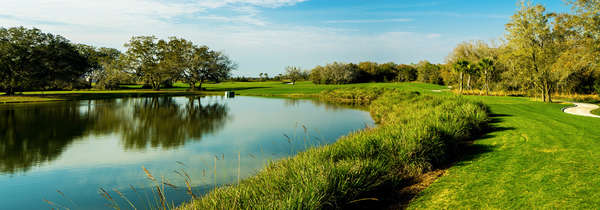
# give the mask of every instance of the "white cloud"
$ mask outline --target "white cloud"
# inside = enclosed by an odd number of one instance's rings
[[[411,22],[414,20],[412,19],[402,18],[398,18],[396,19],[366,19],[346,20],[333,20],[325,21],[325,23],[334,23],[332,24],[339,23],[377,23],[396,22]]]
[[[431,39],[436,38],[442,37],[441,36],[441,34],[435,33],[430,33],[432,34],[427,34],[426,37]]]

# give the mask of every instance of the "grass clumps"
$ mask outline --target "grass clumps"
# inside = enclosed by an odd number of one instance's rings
[[[357,207],[368,201],[380,199],[381,192],[406,186],[412,179],[450,160],[458,151],[460,143],[474,137],[488,121],[486,108],[480,103],[475,103],[459,97],[449,97],[422,95],[418,93],[393,90],[357,90],[326,91],[324,95],[338,98],[364,100],[368,97],[374,99],[370,106],[374,119],[379,123],[378,127],[356,132],[341,138],[334,144],[310,149],[293,157],[284,159],[270,164],[256,175],[243,181],[238,185],[218,188],[201,198],[181,207],[183,209],[332,209]]]
[[[354,87],[352,88],[342,88],[329,90],[325,90],[321,92],[320,97],[323,100],[334,102],[344,103],[363,104],[367,104],[373,101],[383,93],[387,88],[362,88]]]

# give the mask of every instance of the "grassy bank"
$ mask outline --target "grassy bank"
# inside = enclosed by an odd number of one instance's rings
[[[395,189],[404,187],[416,177],[450,160],[457,151],[458,145],[476,135],[488,121],[485,106],[457,97],[424,95],[412,92],[389,90],[382,94],[371,102],[370,109],[375,120],[380,123],[378,127],[357,132],[341,138],[335,144],[310,149],[295,156],[271,164],[254,176],[243,181],[238,185],[218,188],[201,198],[181,207],[183,209],[314,209],[353,207],[372,202],[374,193],[387,189]],[[347,90],[346,95],[361,95],[352,90]]]
[[[28,96],[0,96],[0,104],[9,103],[20,103],[39,102],[43,102],[58,101],[63,99],[55,98],[44,97]]]
[[[595,109],[597,110],[593,110],[592,113],[593,114],[600,116],[600,109]]]
[[[37,92],[27,92],[14,96],[0,95],[0,104],[5,103],[18,103],[41,102],[72,100],[104,99],[111,98],[136,97],[161,96],[175,96],[198,95],[213,95],[217,94],[221,96],[222,92],[215,92],[201,91],[193,92],[181,90],[164,90],[160,91],[144,90],[117,90],[113,91],[59,91]]]

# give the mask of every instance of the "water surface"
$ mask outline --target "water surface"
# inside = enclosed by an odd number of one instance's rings
[[[109,193],[116,204],[125,209],[129,206],[116,190],[141,209],[157,203],[152,187],[153,183],[142,170],[143,165],[157,181],[163,180],[178,187],[166,187],[169,202],[176,204],[189,200],[191,196],[186,193],[184,178],[186,173],[191,177],[194,194],[201,195],[215,186],[236,183],[238,179],[252,175],[269,161],[292,155],[311,146],[331,143],[341,136],[374,124],[367,112],[310,100],[301,100],[247,97],[228,98],[214,96],[210,97],[164,97],[132,98],[34,104],[0,105],[0,199],[3,209],[36,209],[54,207],[77,209],[110,209],[110,203],[98,193],[101,188]]]

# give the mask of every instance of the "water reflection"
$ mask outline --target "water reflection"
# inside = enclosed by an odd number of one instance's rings
[[[14,173],[18,171],[26,171],[37,164],[53,160],[60,155],[64,148],[70,144],[72,140],[83,135],[90,124],[90,120],[81,116],[77,104],[67,104],[49,110],[39,107],[34,107],[30,109],[16,109],[0,110],[0,172],[9,173]]]
[[[7,106],[0,108],[0,173],[9,173],[24,172],[35,166],[54,160],[72,143],[84,136],[113,134],[121,137],[122,145],[127,149],[144,150],[150,147],[154,148],[171,149],[182,146],[188,141],[198,141],[205,135],[213,133],[223,128],[228,118],[228,107],[223,104],[215,102],[203,102],[201,97],[174,98],[170,97],[152,97],[150,98],[136,98],[57,103],[43,106]]]

